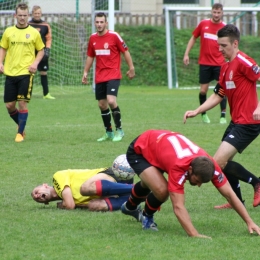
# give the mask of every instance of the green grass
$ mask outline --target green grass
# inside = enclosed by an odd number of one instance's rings
[[[126,135],[121,143],[97,143],[96,139],[104,133],[99,111],[93,93],[89,87],[51,88],[51,93],[58,99],[54,100],[43,100],[40,87],[36,86],[29,108],[29,117],[26,129],[27,136],[24,142],[18,144],[14,142],[16,127],[6,112],[3,102],[0,111],[0,141],[1,145],[0,156],[1,160],[0,217],[0,258],[5,260],[58,259],[68,260],[73,259],[109,260],[140,259],[220,260],[251,260],[259,258],[259,237],[249,234],[244,223],[233,210],[217,211],[213,209],[214,205],[226,202],[211,184],[206,184],[199,188],[186,184],[186,205],[195,226],[199,232],[212,237],[212,241],[206,239],[188,238],[173,214],[170,201],[164,204],[160,212],[156,213],[155,220],[158,224],[159,232],[145,232],[141,230],[141,225],[119,212],[95,213],[82,210],[67,211],[56,209],[56,202],[47,206],[35,203],[30,196],[31,191],[35,186],[45,182],[51,184],[53,173],[59,170],[71,168],[90,168],[110,166],[116,156],[125,152],[130,142],[145,129],[168,129],[181,132],[213,155],[219,145],[225,126],[219,124],[219,106],[208,113],[212,123],[208,125],[202,123],[200,117],[188,120],[187,124],[181,123],[185,110],[196,108],[198,104],[198,90],[183,90],[177,89],[169,90],[165,87],[121,87],[118,100],[122,113],[123,126]],[[259,167],[259,138],[245,150],[243,156],[237,155],[235,159],[257,175]],[[260,208],[252,208],[253,189],[245,183],[241,183],[243,195],[249,212],[253,219],[260,225],[259,213]]]

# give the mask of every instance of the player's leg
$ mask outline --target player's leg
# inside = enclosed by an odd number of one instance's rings
[[[117,97],[120,84],[120,80],[119,79],[117,80],[110,80],[107,85],[107,100],[112,113],[113,118],[115,125],[116,130],[115,132],[115,136],[113,139],[113,141],[121,141],[124,136],[124,132],[122,128],[121,119],[121,112],[119,107],[117,103]]]
[[[96,84],[95,91],[96,100],[98,100],[98,105],[100,110],[103,123],[106,131],[105,135],[98,139],[96,140],[99,142],[105,141],[108,140],[113,140],[114,136],[114,135],[111,123],[111,115],[107,99],[107,82],[102,82],[104,83],[100,83]]]
[[[207,98],[207,94],[210,80],[211,76],[210,66],[200,65],[199,68],[199,81],[200,85],[199,100],[200,105],[201,105],[205,102]],[[210,120],[206,113],[207,112],[203,112],[202,114],[201,112],[202,120],[205,123],[210,123]]]

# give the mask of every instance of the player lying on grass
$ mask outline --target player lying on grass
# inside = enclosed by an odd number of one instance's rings
[[[112,211],[120,209],[121,205],[128,199],[133,185],[133,179],[125,181],[118,180],[114,174],[111,168],[102,168],[98,169],[79,169],[58,171],[53,176],[53,187],[46,184],[41,185],[34,188],[31,194],[32,198],[37,202],[47,204],[52,201],[63,200],[57,203],[57,208],[65,209],[86,208],[91,211]]]
[[[173,210],[179,222],[188,235],[194,237],[201,237],[210,238],[199,233],[193,225],[187,209],[185,207],[184,184],[188,180],[192,186],[199,186],[210,181],[227,200],[242,218],[246,224],[250,233],[256,232],[260,236],[260,229],[253,221],[250,217],[245,207],[235,194],[221,169],[211,156],[210,156],[202,149],[181,134],[165,130],[148,130],[135,139],[129,146],[126,155],[128,162],[131,167],[141,180],[135,184],[127,201],[122,205],[121,210],[123,214],[134,216],[137,220],[142,222],[142,226],[144,230],[149,230],[158,231],[157,226],[153,219],[154,213],[158,211],[163,203],[170,197],[172,204]],[[146,198],[144,210],[140,210],[140,203]],[[163,174],[165,171],[168,175],[168,182]]]

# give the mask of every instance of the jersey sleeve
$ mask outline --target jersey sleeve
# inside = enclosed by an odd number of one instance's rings
[[[8,49],[9,46],[8,41],[7,32],[6,30],[2,36],[1,43],[0,41],[0,46],[5,49]]]
[[[225,175],[224,174],[221,169],[216,162],[214,162],[215,168],[214,177],[213,175],[212,181],[213,185],[217,188],[219,188],[223,186],[227,181],[227,179]]]
[[[62,192],[66,186],[70,187],[70,180],[69,175],[67,170],[63,171],[60,171],[56,172],[53,176],[53,182],[54,188],[60,198],[62,199]]]
[[[202,22],[200,22],[197,26],[192,33],[195,38],[196,38],[200,37],[201,31]]]
[[[42,40],[40,33],[37,31],[35,45],[35,49],[38,51],[42,50],[45,46]]]
[[[95,54],[95,50],[93,46],[92,39],[92,37],[89,38],[89,39],[87,51],[87,56],[92,57],[92,58],[96,56]]]
[[[122,51],[123,53],[128,50],[128,48],[126,44],[119,34],[117,33],[114,34],[116,39],[116,43],[121,53]]]
[[[49,24],[46,24],[46,25],[48,29],[48,31],[46,35],[45,36],[46,42],[46,46],[44,47],[49,48],[51,48],[52,40],[52,33],[51,28]]]

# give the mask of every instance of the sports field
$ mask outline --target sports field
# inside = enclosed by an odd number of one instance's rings
[[[217,148],[226,126],[219,124],[220,110],[218,106],[208,113],[212,123],[208,125],[203,124],[199,116],[183,124],[183,115],[186,110],[194,109],[198,104],[198,90],[169,90],[165,87],[120,87],[118,101],[122,114],[123,128],[126,134],[122,142],[116,143],[109,142],[97,143],[96,139],[102,136],[104,132],[100,115],[92,90],[88,87],[50,87],[51,93],[57,100],[43,100],[40,86],[35,86],[32,99],[29,105],[29,117],[26,129],[26,140],[22,143],[15,143],[16,126],[9,117],[2,100],[0,112],[0,158],[1,162],[0,209],[0,260],[37,260],[41,259],[56,260],[79,260],[83,259],[98,260],[146,260],[150,259],[179,260],[252,260],[259,259],[259,251],[260,237],[249,234],[245,224],[233,210],[218,211],[213,209],[214,205],[226,203],[211,183],[203,185],[199,188],[186,184],[186,205],[195,226],[201,234],[211,236],[213,240],[193,238],[189,238],[181,227],[173,213],[170,201],[166,202],[155,216],[155,221],[158,225],[159,232],[142,231],[141,224],[124,215],[120,212],[96,213],[80,210],[67,211],[56,209],[55,201],[47,206],[35,203],[31,198],[30,193],[35,186],[44,183],[51,184],[53,173],[59,170],[74,168],[94,168],[110,166],[116,156],[125,153],[130,142],[146,129],[168,129],[182,133],[213,155]],[[242,155],[237,155],[235,159],[258,176],[260,165],[259,155],[260,139],[258,138],[246,150]],[[260,225],[260,207],[252,208],[253,188],[245,183],[241,183],[243,195],[247,209],[256,223]],[[4,91],[1,87],[1,100]]]

